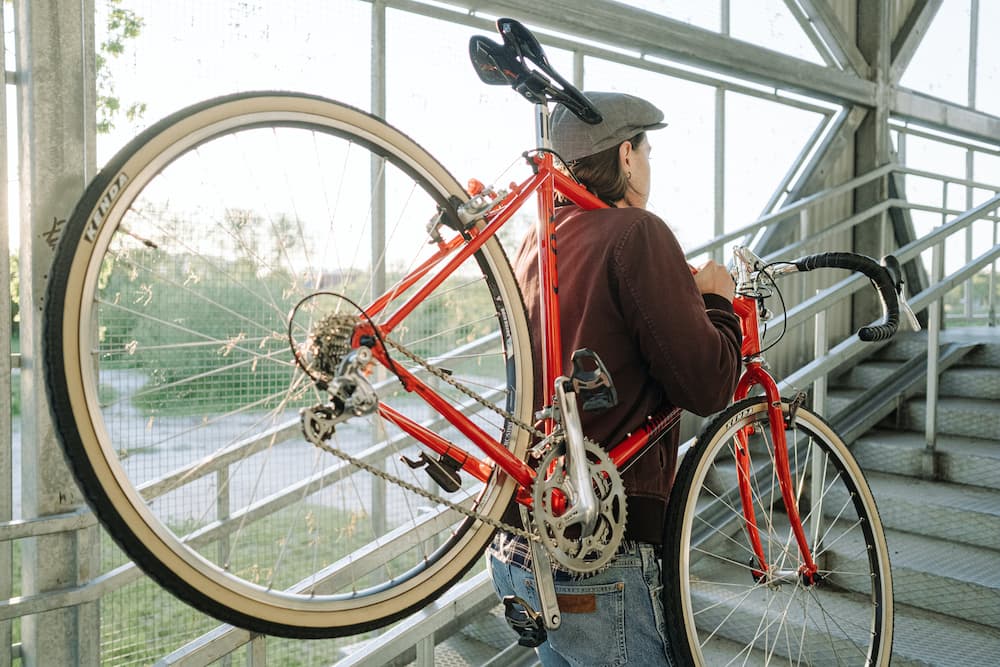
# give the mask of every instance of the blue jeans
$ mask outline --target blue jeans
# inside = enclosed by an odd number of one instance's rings
[[[661,594],[660,563],[651,544],[631,543],[623,546],[608,568],[590,577],[577,578],[562,572],[555,572],[555,589],[560,602],[561,624],[557,630],[548,632],[548,640],[535,649],[543,667],[616,667],[622,665],[671,665]],[[505,558],[497,548],[499,541],[506,538],[498,536],[487,552],[487,561],[498,597],[516,594],[538,611],[539,601],[533,572],[516,559]]]

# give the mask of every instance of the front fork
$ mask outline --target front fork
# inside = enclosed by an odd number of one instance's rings
[[[776,384],[773,379],[762,367],[759,362],[750,361],[735,393],[736,402],[746,398],[754,385],[762,387],[768,402],[768,422],[773,444],[775,470],[784,505],[802,561],[797,574],[805,585],[810,586],[819,581],[818,569],[804,531],[792,481],[787,446],[785,417],[782,408],[782,401]],[[765,555],[754,511],[750,453],[747,439],[755,426],[748,426],[736,434],[736,459],[739,490],[746,529],[756,560],[757,566],[753,568],[753,577],[759,581],[777,581],[787,579],[788,573],[780,573],[773,570]]]

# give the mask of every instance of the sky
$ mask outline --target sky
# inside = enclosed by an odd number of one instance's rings
[[[370,100],[370,3],[357,0],[326,0],[291,4],[265,0],[122,0],[118,6],[134,11],[144,22],[143,31],[111,65],[116,93],[125,105],[134,101],[146,104],[146,114],[134,123],[119,118],[115,132],[98,137],[98,164],[102,163],[142,127],[189,103],[234,90],[283,89],[307,91],[367,108]],[[522,150],[530,147],[534,133],[531,107],[508,88],[485,87],[476,78],[466,57],[467,37],[480,31],[391,9],[387,13],[387,120],[410,134],[464,183],[469,177],[500,184],[521,173],[507,171]],[[685,248],[707,241],[712,235],[714,196],[713,159],[715,91],[712,87],[588,57],[585,62],[585,88],[631,92],[648,98],[663,109],[670,126],[652,136],[654,182],[649,206],[672,226]],[[821,114],[729,91],[726,97],[725,227],[731,230],[759,217],[787,169],[812,133],[827,121]],[[901,84],[963,104],[968,102],[969,0],[946,0]],[[814,62],[822,62],[782,0],[741,0],[731,2],[728,31],[733,37],[766,46],[780,44],[783,52]],[[634,0],[629,4],[712,30],[721,30],[720,3],[700,0]],[[984,37],[978,41],[977,107],[1000,116],[1000,44]],[[908,162],[961,177],[965,168],[964,150],[912,138],[906,145]],[[1000,184],[1000,157],[976,155],[977,180]],[[909,194],[922,201],[941,203],[940,187],[914,179]],[[1000,3],[980,2],[980,26],[1000,23]],[[570,74],[571,54],[549,46],[546,50],[558,70]],[[98,40],[102,39],[106,0],[96,0]],[[965,196],[951,195],[948,203],[953,206]]]

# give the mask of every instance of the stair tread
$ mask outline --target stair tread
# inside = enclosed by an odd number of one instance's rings
[[[986,587],[1000,593],[1000,573],[997,568],[985,567],[986,563],[995,563],[998,555],[996,550],[908,533],[886,528],[885,532],[890,551],[893,571],[895,575],[905,570],[931,574],[940,577]]]
[[[866,471],[865,476],[877,500],[899,497],[918,500],[923,505],[939,505],[958,510],[987,514],[1000,518],[1000,491],[941,481],[930,481],[871,471]]]
[[[1000,412],[1000,403],[996,399],[988,398],[962,397],[939,396],[938,401],[939,410],[966,410],[973,409],[977,411],[994,412]],[[919,395],[909,399],[909,403],[922,407],[925,403],[927,397]]]
[[[941,452],[974,454],[979,456],[994,457],[1000,461],[1000,440],[980,438],[942,433],[936,437],[936,448]],[[925,444],[925,437],[923,433],[912,431],[901,431],[881,429],[873,429],[858,438],[858,441],[873,442],[893,447],[924,448]]]
[[[907,664],[911,661],[917,664],[946,665],[990,665],[1000,653],[1000,629],[960,620],[942,614],[897,603],[895,607],[894,624],[893,664]]]

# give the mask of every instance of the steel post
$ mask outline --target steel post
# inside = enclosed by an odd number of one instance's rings
[[[19,0],[15,2],[20,193],[20,261],[22,433],[21,443],[22,515],[29,518],[65,513],[80,507],[84,501],[64,461],[54,433],[45,392],[41,337],[45,289],[56,244],[68,216],[93,170],[95,139],[94,0],[80,0],[70,9],[64,0]],[[24,616],[21,623],[22,659],[26,666],[47,665],[99,664],[99,616],[96,602]],[[74,587],[96,576],[99,565],[97,528],[31,537],[23,541],[23,594],[27,596]]]

